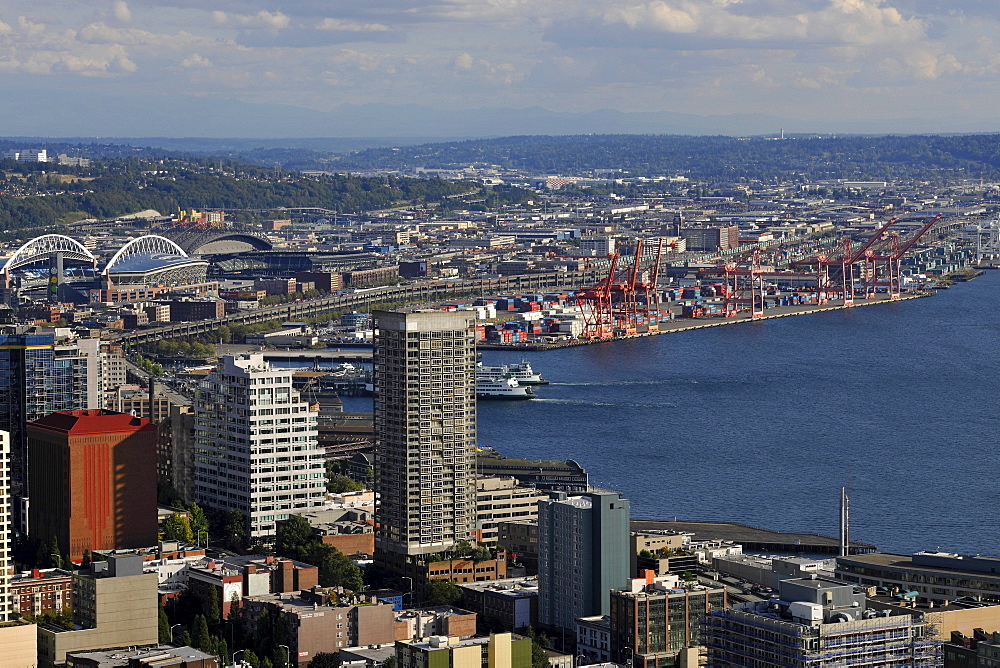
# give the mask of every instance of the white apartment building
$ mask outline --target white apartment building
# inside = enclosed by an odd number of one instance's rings
[[[11,541],[12,531],[10,499],[11,495],[10,480],[10,458],[11,454],[9,432],[0,431],[0,624],[12,620],[12,604],[9,586],[10,580],[14,574],[14,566],[11,555],[12,546]]]
[[[326,489],[324,458],[317,441],[317,412],[292,387],[292,370],[272,367],[259,353],[224,357],[220,368],[209,374],[196,395],[194,405],[195,496],[198,503],[223,510],[238,509],[249,518],[250,538],[265,538],[275,535],[275,523],[302,509],[322,506]]]
[[[588,236],[580,238],[580,249],[582,254],[590,254],[598,257],[610,255],[616,251],[617,245],[617,238],[613,236]]]
[[[21,162],[48,162],[47,149],[26,149],[24,150],[10,150],[3,153],[2,157],[6,159],[12,159]]]

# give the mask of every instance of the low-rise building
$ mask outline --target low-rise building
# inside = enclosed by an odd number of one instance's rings
[[[5,621],[0,623],[0,664],[7,668],[37,668],[39,655],[37,638],[38,634],[36,625],[22,621]]]
[[[498,522],[498,546],[507,552],[511,562],[522,565],[525,569],[527,574],[536,574],[538,570],[538,523],[536,518],[528,520],[502,521]]]
[[[548,498],[548,494],[533,488],[519,485],[514,477],[501,477],[479,476],[476,480],[476,507],[477,511],[476,538],[479,543],[489,546],[496,546],[499,538],[498,524],[505,521],[538,520],[538,501]]]
[[[940,552],[919,552],[910,556],[884,553],[875,553],[837,557],[836,577],[841,580],[862,585],[883,587],[888,589],[914,592],[914,596],[918,602],[937,601],[943,602],[967,596],[978,597],[984,600],[1000,602],[1000,558],[971,556]]]
[[[220,659],[217,655],[206,653],[188,646],[177,647],[165,645],[148,648],[132,648],[90,652],[75,652],[67,655],[67,668],[220,668]]]
[[[905,611],[900,614],[890,610],[880,611],[869,608],[866,603],[866,594],[852,585],[820,578],[782,580],[778,599],[738,604],[731,609],[709,612],[701,634],[708,651],[710,665],[720,668],[753,665],[781,665],[790,668],[820,666],[909,666],[921,668],[939,665],[937,647],[920,612]]]
[[[36,569],[15,574],[9,581],[9,589],[12,601],[12,610],[23,616],[27,615],[36,616],[51,612],[59,612],[66,608],[72,608],[73,576],[72,572],[56,568]]]
[[[468,583],[458,585],[463,591],[463,607],[476,613],[483,627],[512,631],[526,627],[536,627],[538,620],[538,583],[536,578],[519,578],[485,582]]]
[[[522,668],[531,665],[531,639],[509,633],[502,633],[462,640],[464,639],[445,636],[433,636],[425,640],[415,641],[397,641],[395,658],[398,668],[445,668],[462,666],[477,667],[486,665],[492,668]]]
[[[41,668],[51,668],[65,664],[68,652],[83,652],[107,648],[156,645],[158,640],[157,576],[153,573],[143,573],[142,558],[136,555],[111,556],[107,561],[93,563],[90,568],[74,573],[74,603],[73,612],[76,628],[72,631],[51,624],[39,625],[37,636],[38,663]]]
[[[394,626],[394,640],[409,640],[415,638],[423,638],[435,635],[455,636],[461,638],[468,638],[476,635],[477,613],[449,606],[434,606],[396,612]]]
[[[711,612],[724,610],[730,605],[725,588],[707,588],[701,585],[683,589],[676,574],[658,577],[647,571],[646,578],[631,579],[625,589],[611,591],[609,623],[611,646],[611,659],[621,661],[631,657],[635,668],[657,668],[675,664],[696,666],[700,652],[702,620]]]
[[[606,662],[610,660],[611,654],[611,642],[610,617],[606,615],[598,615],[594,616],[581,617],[576,620],[576,654],[581,663],[586,662]]]
[[[339,604],[336,596],[318,590],[302,591],[299,595],[276,594],[243,598],[241,619],[244,625],[244,632],[252,635],[258,632],[259,626],[265,618],[286,638],[291,658],[297,657],[297,667],[305,668],[318,653],[335,653],[344,648],[393,642],[395,635],[395,623],[392,605],[380,603],[361,603]]]

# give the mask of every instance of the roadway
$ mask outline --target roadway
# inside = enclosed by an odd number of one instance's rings
[[[289,321],[333,311],[367,309],[375,304],[389,302],[419,303],[440,301],[456,296],[488,296],[523,293],[529,291],[550,291],[560,289],[576,289],[586,284],[591,284],[603,278],[606,270],[596,270],[523,274],[493,278],[458,280],[437,280],[418,283],[369,289],[357,293],[331,296],[245,311],[203,321],[174,323],[127,332],[111,336],[112,340],[125,344],[142,344],[163,339],[187,337],[214,330],[223,325],[248,325],[274,320]]]

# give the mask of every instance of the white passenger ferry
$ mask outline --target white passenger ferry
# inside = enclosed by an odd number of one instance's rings
[[[521,400],[532,399],[536,396],[529,387],[520,385],[517,380],[511,377],[495,377],[477,374],[476,379],[476,395],[478,399],[499,400]]]
[[[529,362],[522,360],[521,362],[498,366],[486,366],[481,363],[477,363],[477,377],[481,375],[494,378],[512,377],[521,385],[541,385],[548,384],[548,381],[542,378],[539,373],[535,372],[532,368]]]

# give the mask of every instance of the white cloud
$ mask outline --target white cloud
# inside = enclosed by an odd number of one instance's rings
[[[217,26],[234,27],[246,29],[259,29],[280,30],[288,27],[291,22],[290,17],[280,11],[272,12],[265,10],[261,10],[255,14],[234,14],[216,10],[212,12],[212,20]]]
[[[115,0],[113,4],[113,16],[119,21],[123,23],[131,23],[133,18],[131,10],[125,0]]]
[[[211,67],[212,63],[209,59],[197,53],[195,53],[190,55],[181,61],[181,67],[186,69]]]
[[[391,30],[388,26],[381,23],[363,23],[355,21],[328,17],[319,22],[316,26],[317,30],[332,31],[357,32],[383,32]]]

